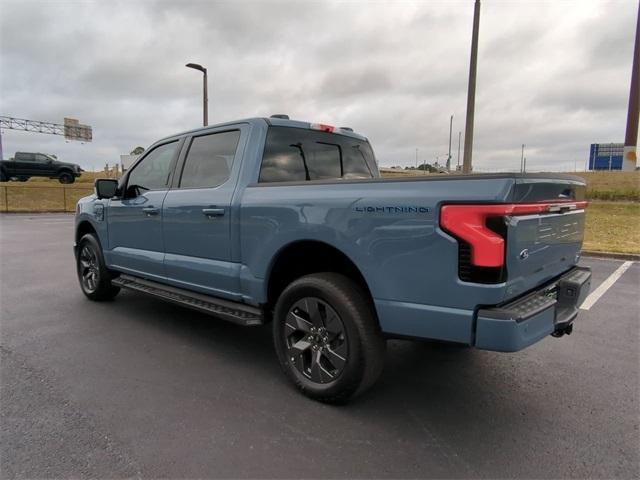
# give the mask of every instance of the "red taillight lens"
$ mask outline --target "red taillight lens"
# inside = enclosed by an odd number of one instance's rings
[[[315,123],[310,125],[310,128],[316,130],[332,133],[336,130],[336,127],[330,125],[319,123]]]
[[[491,218],[518,215],[527,215],[539,213],[548,213],[556,211],[581,209],[586,207],[587,201],[579,202],[562,202],[531,204],[505,204],[483,205],[446,205],[441,208],[440,224],[443,229],[455,237],[467,242],[471,249],[471,264],[478,267],[502,267],[504,263],[504,237],[487,227],[487,219]]]

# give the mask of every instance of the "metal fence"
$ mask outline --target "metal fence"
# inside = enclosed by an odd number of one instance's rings
[[[71,212],[75,211],[75,206],[78,200],[83,197],[89,195],[94,191],[92,185],[28,185],[4,184],[0,186],[0,212]]]

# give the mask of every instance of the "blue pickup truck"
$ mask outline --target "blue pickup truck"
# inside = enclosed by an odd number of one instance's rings
[[[369,140],[350,129],[298,121],[279,115],[220,124],[171,136],[152,145],[120,180],[96,179],[95,194],[78,201],[75,228],[77,271],[82,291],[90,300],[110,300],[123,288],[155,296],[247,327],[271,323],[276,353],[286,376],[306,395],[325,402],[342,403],[372,386],[383,368],[386,338],[434,339],[489,350],[510,352],[520,350],[550,335],[559,336],[570,333],[580,305],[590,289],[591,270],[578,266],[585,222],[585,184],[581,178],[556,174],[448,175],[381,179]]]

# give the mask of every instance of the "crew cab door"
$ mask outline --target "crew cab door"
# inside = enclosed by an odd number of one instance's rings
[[[35,154],[35,163],[32,165],[33,169],[28,173],[34,174],[38,174],[44,176],[54,175],[56,169],[52,159],[42,154]]]
[[[150,278],[165,279],[163,262],[164,256],[164,248],[162,232],[162,207],[169,185],[181,143],[178,139],[152,147],[131,169],[123,180],[122,191],[122,198],[114,198],[110,200],[107,213],[109,248],[105,253],[107,264],[115,269]]]
[[[236,186],[242,155],[249,127],[242,125],[215,129],[186,139],[171,190],[167,194],[163,207],[163,224],[165,247],[165,269],[168,281],[174,285],[232,299],[237,299],[239,290],[239,263],[232,262],[232,226],[233,222],[232,199]]]
[[[9,175],[15,176],[19,175],[21,176],[25,176],[37,173],[36,171],[37,167],[36,162],[36,154],[32,153],[22,152],[16,152],[14,159],[14,163],[13,170]]]

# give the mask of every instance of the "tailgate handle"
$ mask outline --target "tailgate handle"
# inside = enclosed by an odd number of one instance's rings
[[[571,210],[576,210],[578,205],[574,204],[569,204],[567,205],[553,205],[549,206],[548,211],[551,212],[555,212],[564,213]]]
[[[202,213],[209,218],[224,216],[225,212],[226,211],[222,208],[204,208],[203,210],[202,208]]]

